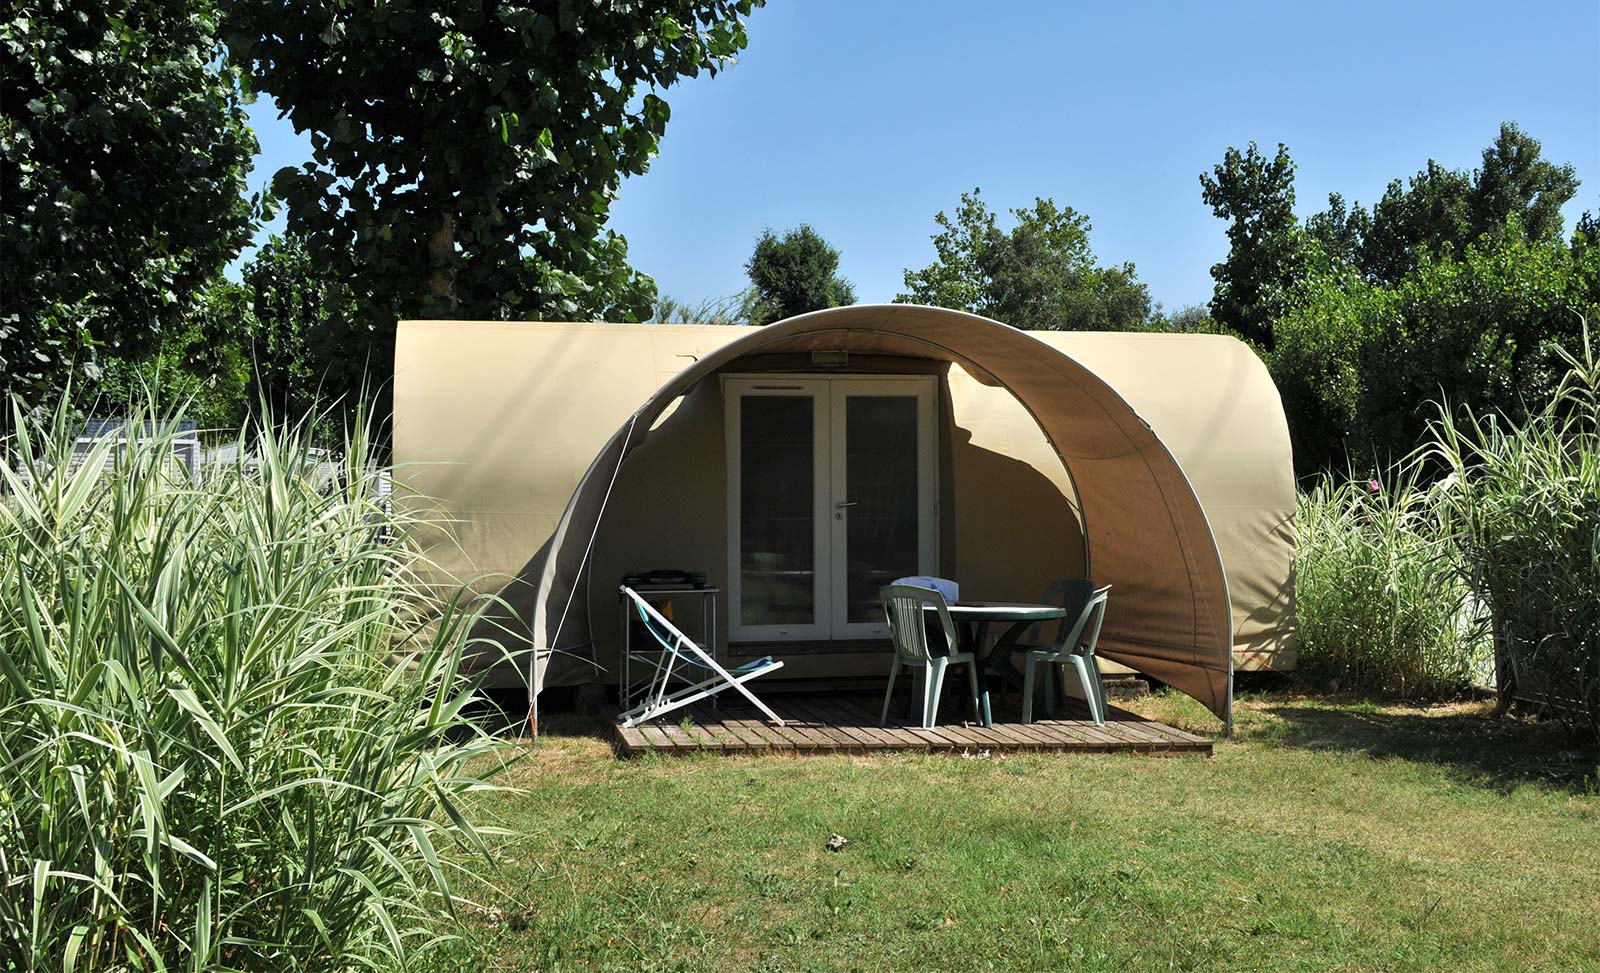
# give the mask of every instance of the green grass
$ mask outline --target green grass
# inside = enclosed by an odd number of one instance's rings
[[[629,970],[1590,970],[1600,968],[1600,797],[1559,734],[1491,718],[1477,703],[1426,709],[1270,696],[1244,700],[1236,736],[1208,759],[1073,755],[974,760],[943,756],[688,758],[615,760],[603,739],[560,726],[511,775],[524,793],[489,798],[484,817],[525,835],[500,849],[504,863],[492,912],[475,917],[450,969]],[[1184,698],[1160,695],[1141,705],[1149,714],[1196,729],[1215,730],[1216,722]],[[833,831],[850,839],[838,854],[824,848]]]

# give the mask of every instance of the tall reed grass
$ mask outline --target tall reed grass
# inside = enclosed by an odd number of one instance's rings
[[[1581,355],[1558,349],[1569,369],[1549,400],[1531,405],[1524,421],[1441,406],[1427,445],[1397,471],[1391,484],[1336,483],[1325,477],[1299,499],[1298,593],[1301,673],[1314,682],[1337,680],[1346,688],[1436,697],[1495,679],[1505,696],[1536,704],[1592,740],[1600,740],[1600,359],[1585,327]]]
[[[1437,493],[1420,485],[1414,466],[1388,483],[1340,481],[1325,476],[1299,498],[1296,590],[1299,622],[1298,672],[1314,685],[1419,698],[1451,697],[1488,678],[1491,665],[1483,613],[1462,576],[1437,506]]]
[[[1585,325],[1581,356],[1560,351],[1570,369],[1555,395],[1520,423],[1509,423],[1499,416],[1444,410],[1433,427],[1432,458],[1450,470],[1451,488],[1442,494],[1453,539],[1468,577],[1493,611],[1502,675],[1517,698],[1542,703],[1549,712],[1600,742],[1600,362]]]
[[[759,302],[754,288],[750,287],[731,295],[719,298],[708,298],[695,303],[682,302],[664,295],[657,300],[650,321],[654,323],[724,325],[747,325],[753,323],[757,314]]]
[[[463,716],[477,686],[459,670],[471,616],[459,603],[447,605],[441,618],[420,611],[406,521],[381,504],[362,427],[348,436],[337,478],[319,482],[302,429],[243,429],[240,460],[193,478],[171,461],[170,435],[157,429],[122,446],[105,439],[79,464],[72,461],[75,427],[63,409],[42,424],[28,421],[14,402],[15,429],[0,455],[0,968],[31,970],[326,970],[402,968],[448,937],[458,862],[487,854],[484,836],[463,811],[465,795],[491,786],[479,772],[499,746]],[[135,430],[153,411],[139,407],[129,415]]]

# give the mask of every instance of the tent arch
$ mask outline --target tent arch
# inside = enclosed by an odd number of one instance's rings
[[[840,350],[954,361],[985,383],[1005,387],[1030,414],[1072,479],[1095,581],[1116,586],[1099,645],[1102,654],[1179,688],[1231,723],[1233,631],[1227,576],[1206,515],[1182,467],[1146,421],[1105,381],[1067,355],[1023,331],[986,318],[948,309],[894,304],[835,308],[790,318],[733,341],[702,357],[662,385],[613,435],[590,464],[568,502],[532,579],[530,693],[538,694],[551,653],[585,640],[587,621],[575,605],[609,493],[621,466],[668,406],[701,381],[749,354]]]

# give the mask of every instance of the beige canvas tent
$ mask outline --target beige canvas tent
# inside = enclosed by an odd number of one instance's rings
[[[1293,469],[1282,403],[1260,359],[1236,339],[1203,335],[1024,332],[969,314],[909,305],[863,305],[808,314],[765,327],[404,321],[397,342],[394,433],[397,479],[447,522],[426,544],[440,584],[464,582],[505,597],[504,629],[536,651],[531,687],[616,680],[619,637],[616,583],[628,571],[666,567],[702,571],[721,588],[718,648],[727,655],[778,654],[795,678],[880,678],[888,668],[875,588],[896,575],[939,574],[959,581],[963,598],[1034,600],[1055,577],[1086,576],[1115,588],[1099,645],[1102,656],[1171,684],[1228,717],[1234,669],[1293,667]]]

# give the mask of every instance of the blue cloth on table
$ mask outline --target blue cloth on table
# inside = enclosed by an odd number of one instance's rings
[[[898,579],[894,584],[909,585],[937,590],[947,603],[959,601],[959,586],[956,581],[928,576],[912,576]]]

